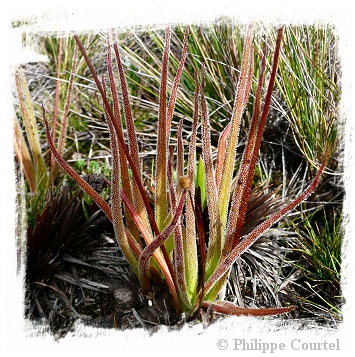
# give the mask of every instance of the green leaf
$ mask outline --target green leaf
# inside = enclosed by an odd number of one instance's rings
[[[200,156],[197,167],[196,179],[196,183],[195,184],[197,190],[198,186],[200,188],[201,196],[201,202],[202,210],[204,210],[205,209],[207,205],[206,194],[205,175],[205,171],[203,159]]]

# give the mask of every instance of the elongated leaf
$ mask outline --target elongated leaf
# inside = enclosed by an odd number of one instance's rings
[[[206,302],[202,302],[202,307],[208,308],[212,308],[216,312],[228,315],[232,315],[239,316],[243,315],[258,316],[264,316],[277,315],[289,312],[294,310],[295,306],[286,307],[270,308],[242,308],[237,306],[232,303],[225,301],[217,301],[212,303]]]
[[[104,89],[88,56],[79,38],[75,34],[74,39],[78,45],[81,52],[82,53],[101,95],[105,111],[111,122],[114,128],[117,141],[122,149],[131,167],[132,173],[145,205],[153,232],[157,235],[159,235],[159,231],[151,208],[146,194],[143,187],[139,170],[137,170],[134,160],[133,160],[125,143],[122,133],[119,129],[115,120],[115,116],[109,103]],[[176,290],[174,285],[173,276],[174,272],[166,251],[164,246],[162,249],[164,255],[164,259],[160,259],[159,263],[173,297],[176,297]],[[121,190],[121,197],[125,202],[128,208],[128,202],[131,206],[130,200],[125,201],[123,197],[123,193]],[[134,208],[130,212],[134,220],[137,218],[132,215],[137,213]],[[148,231],[150,227],[146,227],[144,223],[145,231]],[[150,232],[146,237],[151,236]],[[141,224],[142,220],[140,220]]]
[[[106,110],[105,111],[106,120],[108,124],[110,133],[110,144],[112,156],[112,167],[111,202],[112,218],[116,239],[122,252],[131,266],[137,275],[138,273],[138,258],[131,249],[130,245],[127,238],[122,211],[122,204],[120,188],[120,158],[119,147],[116,133],[112,122]],[[105,96],[106,94],[106,88],[102,80]]]
[[[178,223],[183,209],[186,194],[186,190],[183,190],[178,206],[171,221],[168,226],[164,229],[162,233],[158,236],[150,243],[146,246],[141,255],[139,260],[139,264],[140,280],[142,284],[142,289],[149,289],[149,285],[148,283],[149,279],[148,275],[149,269],[149,265],[151,258],[158,248],[161,247],[168,237],[172,234]],[[173,280],[169,279],[168,280],[169,276],[165,276],[171,293],[177,309],[178,311],[178,298],[177,293],[175,288],[175,284]]]
[[[167,212],[168,211],[166,194],[167,190],[167,172],[168,150],[172,118],[177,96],[177,92],[182,72],[187,54],[187,47],[188,27],[186,27],[184,38],[184,45],[176,76],[175,77],[168,105],[167,108],[167,93],[168,73],[169,57],[171,34],[171,29],[167,28],[165,32],[165,42],[163,54],[161,78],[159,96],[159,109],[158,132],[156,163],[156,190],[155,203],[157,224],[160,230],[163,228]]]
[[[111,50],[112,45],[110,39],[110,33],[107,36],[108,47],[107,54],[107,66],[110,83],[110,86],[113,104],[114,113],[115,117],[115,121],[117,125],[117,129],[122,133],[122,128],[119,103],[117,90],[115,84],[112,65],[112,61]],[[130,177],[126,158],[125,157],[123,149],[119,145],[118,152],[120,160],[120,175],[122,184],[122,188],[125,193],[129,199],[133,202],[133,197]],[[127,224],[128,229],[135,238],[138,243],[140,238],[138,230],[129,212],[128,213],[126,209],[125,213],[125,217]],[[107,117],[106,120],[110,120]]]
[[[15,152],[18,162],[20,163],[29,186],[30,191],[33,192],[36,190],[36,180],[33,162],[27,145],[22,133],[20,126],[18,122],[17,118],[14,118],[14,138],[15,136],[14,145]]]
[[[249,195],[256,162],[253,162],[253,158],[259,150],[261,141],[257,143],[258,133],[263,132],[265,121],[259,123],[261,93],[264,77],[266,57],[266,53],[264,52],[262,60],[256,96],[255,95],[254,110],[252,120],[246,146],[243,155],[236,182],[237,186],[234,190],[230,212],[228,218],[226,237],[224,244],[223,251],[224,255],[228,254],[231,250],[239,241],[245,218]],[[273,83],[269,82],[269,86],[273,87]]]
[[[40,183],[45,187],[47,184],[45,178],[46,174],[46,170],[42,152],[40,146],[38,130],[29,91],[27,84],[27,82],[22,70],[18,69],[15,76],[16,87],[18,94],[20,109],[22,115],[32,159],[33,163],[34,172],[36,180],[36,187]]]
[[[120,56],[118,46],[116,41],[113,46],[114,48],[119,74],[122,92],[122,98],[126,124],[127,128],[129,151],[132,161],[131,165],[134,164],[134,169],[137,173],[141,180],[140,163],[139,156],[137,139],[134,122],[133,120],[126,79]],[[140,215],[147,228],[150,229],[149,220],[148,216],[142,195],[137,182],[133,182],[133,195],[135,204]]]
[[[185,29],[184,37],[183,42],[183,47],[181,57],[175,78],[174,79],[173,87],[171,93],[168,106],[167,113],[167,130],[170,134],[171,123],[177,97],[177,93],[180,82],[181,77],[187,55],[188,45],[188,38],[189,30],[188,25]]]
[[[207,252],[205,278],[206,279],[211,275],[218,263],[222,248],[221,243],[221,225],[219,208],[218,195],[212,158],[209,117],[207,110],[206,100],[204,96],[204,72],[202,68],[201,77],[201,99],[202,121],[202,141],[203,157],[205,168],[205,175],[207,199],[207,203],[209,218],[209,240]]]
[[[240,238],[244,222],[247,206],[248,198],[250,193],[250,189],[254,173],[254,170],[256,163],[258,155],[269,110],[276,74],[280,50],[283,28],[281,27],[278,32],[276,43],[276,47],[274,53],[274,59],[267,92],[266,95],[265,102],[261,116],[256,135],[255,142],[253,150],[252,155],[248,154],[245,159],[245,172],[248,172],[248,175],[243,176],[242,181],[246,180],[245,187],[243,191],[243,195],[240,200],[241,203],[240,208],[240,212],[236,226],[233,239],[233,247],[238,243]],[[248,169],[249,161],[250,160],[250,166]],[[254,138],[254,132],[252,137]]]
[[[174,234],[174,265],[177,285],[184,304],[190,309],[192,305],[187,288],[187,280],[188,258],[186,246],[186,239],[184,239],[181,219],[179,218]],[[182,134],[182,128],[183,120],[181,119],[179,123],[177,137],[178,142],[177,157],[177,175],[180,181],[184,174],[184,148]],[[184,190],[178,182],[176,189],[170,190],[172,198],[172,205],[174,213],[178,209],[176,199],[181,193]],[[171,172],[171,166],[169,166],[168,174],[169,176],[169,186],[171,186],[172,177]]]
[[[74,53],[73,58],[71,70],[70,69],[69,83],[66,96],[65,105],[63,116],[61,121],[60,130],[57,147],[59,153],[62,157],[65,146],[66,137],[68,121],[68,117],[69,113],[71,97],[74,79],[74,73],[76,72],[77,62],[78,46],[76,45],[74,49]],[[55,178],[57,174],[58,168],[56,161],[51,161],[51,172],[52,178]],[[56,93],[56,102],[57,102],[57,91],[59,94],[59,72],[58,74],[57,86]],[[53,123],[53,132],[55,127]],[[55,108],[59,105],[56,103]],[[60,61],[58,55],[58,62]],[[57,67],[60,68],[60,66]]]
[[[152,228],[155,234],[160,234],[151,208],[148,199],[144,190],[141,178],[140,173],[136,168],[136,166],[132,158],[126,145],[123,137],[116,123],[114,114],[106,97],[102,86],[94,68],[78,36],[75,34],[74,38],[79,47],[79,48],[92,75],[100,93],[102,98],[104,107],[108,115],[112,121],[115,129],[118,141],[120,146],[123,150],[126,157],[131,167],[132,172],[135,182],[138,187],[146,208]]]
[[[187,287],[189,294],[190,301],[194,300],[197,293],[198,277],[199,270],[198,263],[198,259],[196,239],[195,206],[194,208],[195,196],[195,177],[196,155],[196,144],[197,130],[199,111],[199,86],[197,72],[195,72],[195,84],[196,86],[194,100],[194,110],[192,132],[190,138],[188,160],[187,174],[190,181],[189,198],[186,202],[186,215],[185,213],[186,225],[185,254],[186,256],[185,263]],[[204,265],[205,263],[205,257],[204,259]]]
[[[252,26],[249,26],[243,50],[243,57],[240,76],[238,82],[231,122],[231,129],[228,138],[227,151],[225,157],[219,193],[219,208],[222,227],[222,234],[224,234],[230,197],[230,191],[232,176],[235,164],[235,159],[240,123],[243,111],[245,111],[246,99],[249,94],[252,81],[253,48],[252,37]]]
[[[186,247],[186,243],[183,235],[183,231],[180,216],[175,228],[174,237],[174,265],[176,277],[176,281],[178,289],[180,293],[182,300],[186,307],[190,310],[192,306],[192,302],[191,301],[194,295],[193,292],[188,291],[188,285],[191,281],[188,275],[188,267],[189,259],[191,259],[188,254]],[[178,210],[178,207],[175,207],[174,211]]]
[[[167,171],[168,149],[168,140],[170,133],[168,132],[167,121],[167,78],[169,59],[170,42],[171,34],[171,29],[167,27],[165,34],[165,42],[163,56],[160,88],[159,95],[159,113],[158,126],[157,143],[156,166],[155,184],[156,188],[155,195],[155,214],[156,220],[159,230],[162,230],[164,225],[168,210],[167,201]]]
[[[177,177],[183,177],[184,175],[184,147],[182,135],[183,124],[183,120],[182,118],[179,122],[177,136],[177,142],[178,146],[177,151],[177,166],[176,170],[177,174]],[[180,194],[181,190],[181,189],[180,185],[177,185],[177,194]]]
[[[55,99],[53,116],[52,131],[52,140],[55,144],[56,140],[57,118],[57,117],[59,106],[60,84],[61,84],[60,79],[61,65],[62,55],[63,37],[61,36],[59,40],[59,45],[57,61],[57,79],[56,84]],[[54,173],[56,160],[55,162],[53,152],[51,155],[51,169],[52,173]],[[61,156],[62,152],[58,151]]]
[[[174,230],[177,224],[182,212],[185,198],[186,194],[186,190],[184,190],[181,195],[178,206],[171,221],[167,227],[163,231],[160,235],[153,240],[146,243],[148,244],[144,249],[139,261],[139,267],[141,275],[147,276],[148,274],[149,262],[155,251],[157,249],[161,246]]]
[[[200,259],[199,263],[200,271],[200,277],[199,284],[197,292],[197,296],[199,296],[198,303],[200,304],[201,301],[203,301],[204,281],[206,261],[206,241],[204,228],[202,210],[200,194],[201,195],[199,186],[196,190],[195,201],[195,207],[194,211],[196,224],[197,228],[199,248],[199,255]],[[191,199],[192,201],[192,197],[190,195]]]
[[[206,192],[205,173],[204,163],[202,158],[200,157],[197,165],[196,182],[196,189],[199,189],[200,191],[201,206],[203,211],[205,209],[207,205]]]
[[[172,273],[172,269],[170,265],[169,266],[170,261],[168,259],[166,254],[162,255],[161,251],[158,250],[154,252],[154,256],[165,278],[171,294],[176,304],[178,300],[175,285],[174,277]],[[156,239],[162,235],[160,235],[154,239],[153,238],[138,214],[132,204],[121,190],[120,194],[123,201],[126,206],[130,212],[137,226],[146,242],[147,246],[156,241]],[[143,289],[150,290],[149,280],[147,279],[148,273],[147,270],[145,275],[140,273],[140,267],[138,276],[146,280],[140,280]],[[149,271],[149,261],[146,267]],[[166,231],[168,227],[164,230]]]
[[[50,147],[50,148],[59,164],[67,173],[74,180],[75,180],[86,193],[93,198],[96,203],[104,212],[112,222],[112,215],[111,210],[109,206],[96,191],[67,164],[59,154],[52,140],[50,131],[44,107],[43,105],[42,107],[44,123],[45,123],[47,141]]]
[[[314,179],[305,191],[293,201],[282,208],[276,213],[261,223],[238,244],[227,257],[226,256],[216,269],[205,285],[205,294],[207,294],[216,282],[224,276],[229,270],[231,266],[238,257],[254,243],[261,234],[282,218],[289,212],[307,198],[315,189],[326,164],[328,157],[328,149],[324,160]]]
[[[226,150],[228,137],[230,133],[231,126],[230,122],[229,122],[224,129],[221,134],[218,141],[217,151],[216,168],[216,185],[219,191],[220,191],[220,185],[223,169],[224,159],[225,161]]]

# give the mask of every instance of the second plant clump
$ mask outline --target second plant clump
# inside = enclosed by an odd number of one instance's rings
[[[195,76],[194,113],[186,163],[182,131],[183,119],[178,124],[176,158],[170,142],[173,113],[181,76],[187,54],[188,27],[185,32],[180,63],[168,98],[168,71],[171,29],[166,28],[161,74],[155,168],[151,174],[151,191],[144,187],[133,115],[119,48],[111,33],[107,35],[108,50],[107,57],[107,77],[99,78],[79,38],[75,36],[75,41],[88,66],[102,98],[103,108],[110,132],[112,157],[111,204],[107,203],[99,194],[64,161],[53,142],[44,108],[43,112],[48,142],[54,156],[67,173],[89,194],[112,222],[118,244],[139,280],[142,288],[149,297],[156,285],[167,284],[176,313],[191,316],[202,308],[212,308],[218,312],[227,314],[274,315],[292,311],[295,306],[257,309],[242,308],[224,300],[223,288],[232,266],[236,259],[256,241],[260,235],[308,197],[316,188],[327,160],[327,151],[324,160],[313,180],[302,194],[256,225],[250,233],[242,236],[255,167],[271,100],[275,80],[283,30],[279,28],[265,99],[262,95],[266,73],[266,44],[262,53],[257,90],[255,94],[253,114],[246,145],[237,172],[236,151],[241,120],[250,95],[252,85],[254,64],[253,27],[249,25],[244,43],[243,56],[231,120],[219,137],[216,156],[212,152],[209,115],[207,102],[204,93],[205,78],[203,66]],[[121,99],[127,136],[125,141],[118,89],[115,82],[113,53],[120,79]],[[199,125],[201,126],[202,158],[197,160],[196,140]],[[208,228],[204,222],[202,211],[206,207],[208,214]]]

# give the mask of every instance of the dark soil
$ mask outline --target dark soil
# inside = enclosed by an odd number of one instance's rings
[[[78,264],[75,257],[66,256],[57,272],[47,279],[39,282],[31,282],[27,287],[27,292],[25,312],[25,316],[36,323],[47,326],[56,338],[60,338],[73,329],[74,323],[79,320],[86,325],[104,328],[115,328],[123,330],[133,328],[145,328],[152,331],[160,325],[173,326],[180,322],[172,307],[169,294],[162,288],[155,292],[153,300],[148,300],[140,290],[138,281],[128,265],[124,261],[120,252],[115,243],[104,242],[103,246],[87,255],[84,260],[82,256],[79,260],[87,265]]]

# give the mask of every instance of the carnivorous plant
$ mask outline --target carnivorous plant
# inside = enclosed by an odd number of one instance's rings
[[[151,190],[145,189],[140,163],[137,139],[124,70],[118,44],[111,32],[107,36],[107,75],[99,78],[79,38],[75,35],[75,40],[89,68],[102,98],[103,108],[110,133],[112,157],[111,204],[107,203],[101,196],[64,161],[53,143],[44,107],[43,112],[48,142],[54,156],[63,168],[95,201],[113,223],[118,244],[140,281],[142,288],[148,294],[154,291],[154,284],[167,284],[176,312],[193,314],[201,308],[212,307],[215,311],[228,314],[274,315],[291,311],[294,307],[282,307],[255,309],[242,308],[223,300],[222,290],[234,261],[253,244],[262,233],[282,218],[291,210],[307,198],[316,188],[327,159],[327,154],[314,179],[300,196],[282,207],[259,224],[247,235],[241,236],[256,163],[270,104],[282,38],[283,28],[279,28],[265,99],[262,94],[266,73],[266,45],[261,59],[257,91],[254,95],[254,109],[247,142],[238,170],[236,170],[236,151],[243,112],[249,99],[254,65],[253,28],[250,24],[244,41],[243,56],[231,119],[220,136],[215,156],[212,152],[208,107],[204,92],[205,72],[203,66],[195,76],[194,112],[186,162],[181,119],[177,129],[177,152],[175,156],[170,144],[174,107],[183,67],[187,55],[188,27],[185,32],[180,63],[168,98],[168,83],[167,78],[169,59],[171,28],[166,28],[161,75],[155,165],[155,170],[151,174]],[[201,126],[202,158],[197,161],[196,142],[199,127]],[[206,232],[202,220],[202,204],[207,205],[209,226]],[[119,72],[120,94],[115,81],[115,69]],[[121,104],[123,108],[125,132],[122,125]]]

